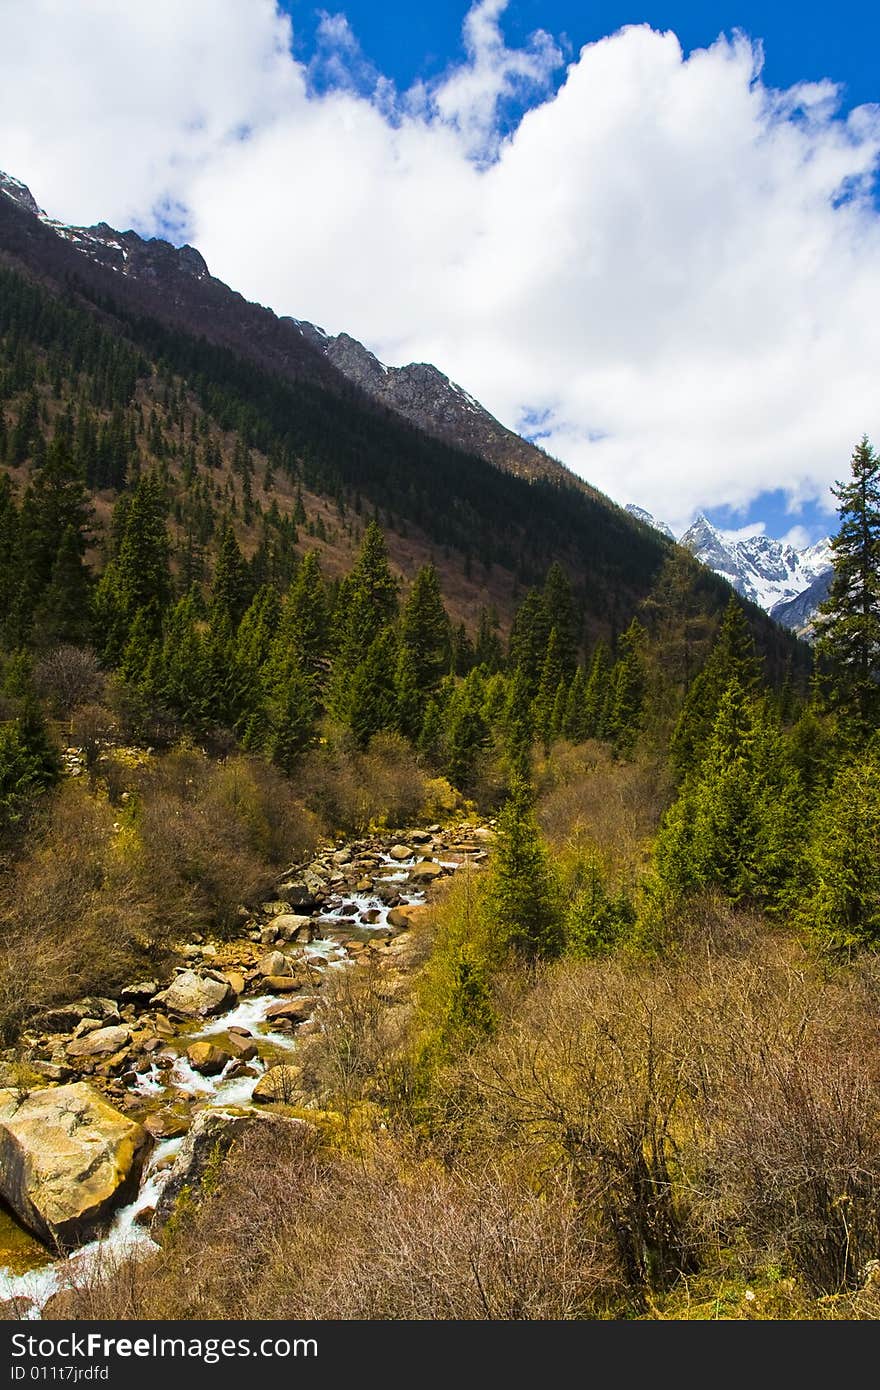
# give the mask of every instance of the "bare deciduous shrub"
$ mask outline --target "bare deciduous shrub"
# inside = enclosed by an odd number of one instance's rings
[[[70,734],[74,744],[82,750],[86,768],[90,776],[94,776],[103,751],[108,742],[118,735],[118,724],[112,712],[103,706],[95,704],[88,704],[77,707],[70,720]]]
[[[67,720],[78,706],[100,702],[104,692],[105,678],[93,650],[68,645],[53,648],[39,660],[34,671],[34,683],[37,694],[48,701],[55,717]]]
[[[216,765],[196,750],[181,748],[134,774],[140,859],[156,891],[169,899],[189,902],[193,916],[218,931],[230,931],[237,922],[239,904],[251,905],[272,891],[280,867],[304,857],[316,844],[321,828],[314,815],[303,807],[288,780],[255,759],[241,757]]]
[[[538,773],[539,798],[538,809],[540,826],[553,845],[589,843],[598,849],[607,863],[630,875],[644,866],[647,848],[670,796],[669,775],[657,761],[616,762],[608,746],[589,742],[579,747],[563,744],[554,747],[550,760]]]
[[[173,920],[173,912],[158,918],[152,899],[138,886],[136,874],[117,852],[112,810],[75,782],[63,785],[38,830],[32,855],[16,864],[0,897],[0,1026],[9,1038],[33,1010],[129,982],[132,973],[155,967],[164,956],[166,925]]]
[[[284,1144],[252,1138],[231,1153],[218,1190],[190,1221],[182,1225],[161,1257],[138,1265],[128,1262],[80,1286],[67,1306],[76,1318],[208,1318],[536,1320],[598,1316],[616,1287],[605,1252],[584,1227],[573,1190],[563,1179],[551,1178],[541,1193],[498,1164],[470,1173],[447,1174],[413,1164],[413,1155],[390,1142],[359,1162],[329,1153],[307,1134]]]
[[[407,742],[396,734],[384,733],[374,737],[365,753],[360,752],[349,739],[339,735],[307,754],[296,779],[305,800],[325,821],[338,830],[361,832],[378,823],[401,825],[415,820],[426,798],[427,780]]]

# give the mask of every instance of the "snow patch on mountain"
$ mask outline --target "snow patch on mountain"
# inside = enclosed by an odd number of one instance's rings
[[[696,557],[726,577],[737,591],[772,614],[775,608],[796,598],[832,569],[830,539],[826,538],[809,547],[799,550],[789,544],[765,535],[755,535],[734,540],[728,539],[701,514],[680,540]]]
[[[762,534],[730,539],[701,514],[678,539],[699,560],[727,580],[739,594],[763,608],[782,623],[799,631],[807,629],[819,603],[826,597],[833,566],[829,537],[802,549]],[[642,508],[630,504],[625,508],[631,515],[669,536],[673,534],[667,525]]]

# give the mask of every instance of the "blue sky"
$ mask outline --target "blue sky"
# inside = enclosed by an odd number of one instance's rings
[[[880,444],[880,198],[880,5],[828,4],[573,4],[560,0],[432,0],[419,6],[351,0],[322,9],[304,0],[156,0],[145,6],[107,5],[106,0],[4,0],[0,10],[0,166],[28,183],[50,214],[78,224],[103,220],[198,244],[214,273],[253,300],[365,341],[385,362],[433,361],[514,429],[540,420],[544,447],[621,502],[637,502],[681,531],[699,510],[730,530],[753,524],[807,544],[835,525],[830,484],[847,473],[851,447],[864,431]]]
[[[520,44],[539,27],[568,42],[573,51],[628,24],[647,23],[657,29],[674,29],[687,52],[711,44],[718,34],[739,28],[765,43],[765,79],[774,86],[829,77],[845,84],[844,103],[850,106],[879,100],[878,57],[880,53],[880,7],[861,0],[819,3],[776,0],[771,4],[746,0],[723,3],[623,4],[597,0],[593,3],[569,3],[565,0],[512,0],[504,16],[504,29],[511,46]],[[309,0],[284,0],[282,7],[294,21],[297,46],[306,59],[312,54],[320,9],[344,12],[367,57],[403,88],[419,78],[432,78],[461,56],[461,26],[464,7],[459,0],[430,0],[423,4],[355,0],[318,7]]]

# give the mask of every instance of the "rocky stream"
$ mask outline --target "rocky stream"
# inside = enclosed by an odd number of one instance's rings
[[[242,933],[232,940],[213,942],[197,934],[179,948],[179,963],[170,979],[133,981],[114,998],[86,997],[34,1017],[21,1043],[22,1062],[0,1064],[0,1298],[13,1317],[63,1316],[64,1285],[113,1254],[155,1250],[182,1188],[196,1189],[209,1157],[228,1150],[251,1125],[294,1125],[314,1101],[303,1089],[297,1055],[301,1038],[321,1028],[319,1003],[326,974],[367,959],[379,961],[391,988],[407,972],[407,944],[437,881],[487,857],[492,827],[467,823],[444,828],[438,825],[323,846],[308,864],[292,866],[277,883],[277,898],[242,916]]]

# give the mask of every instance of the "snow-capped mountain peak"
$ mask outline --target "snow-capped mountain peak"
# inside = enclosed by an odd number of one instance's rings
[[[833,568],[830,541],[827,537],[803,549],[763,534],[730,539],[701,512],[678,540],[699,560],[727,580],[737,592],[766,610],[783,621],[799,628],[809,621],[805,606],[794,602],[809,593],[810,614],[825,597]],[[658,521],[645,509],[630,504],[625,508],[631,515],[670,536],[672,532],[666,524]]]
[[[674,533],[666,523],[656,519],[648,510],[631,503],[626,505],[625,510],[637,520],[653,528],[670,539],[675,540]]]

